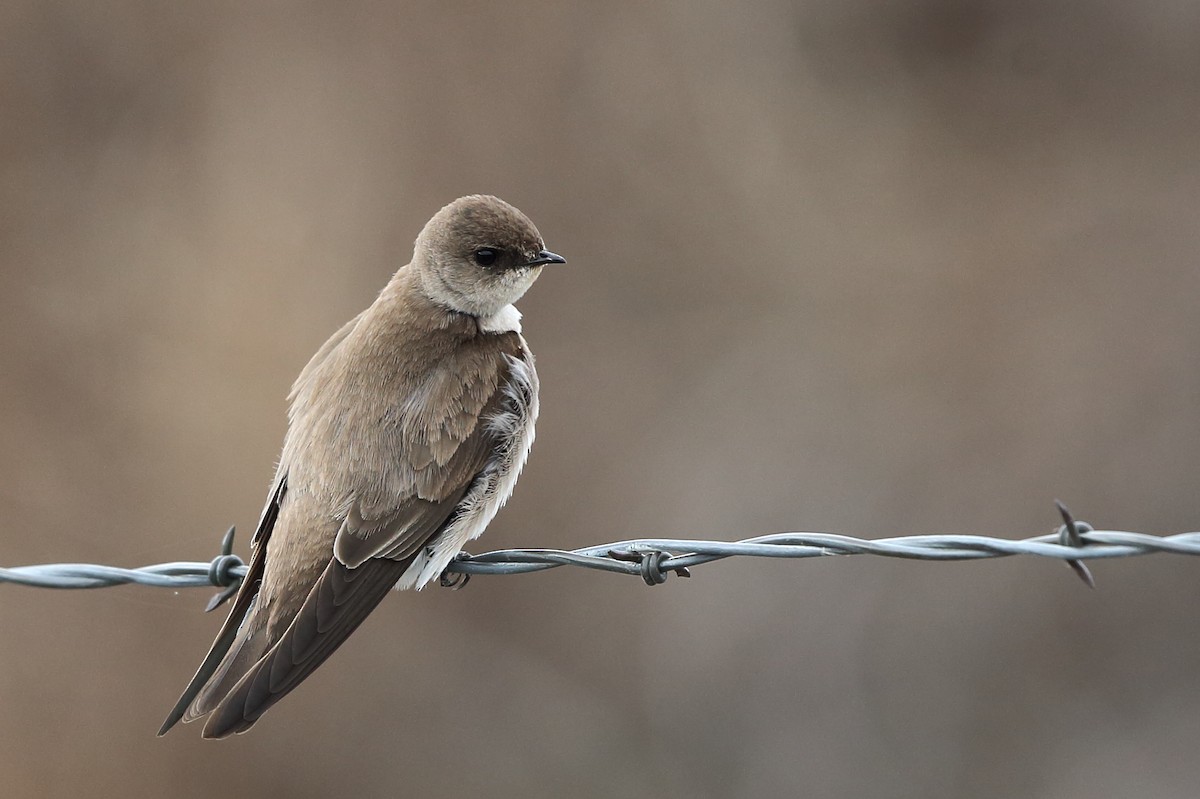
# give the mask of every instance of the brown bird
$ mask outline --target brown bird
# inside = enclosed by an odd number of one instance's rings
[[[336,332],[315,354],[295,382],[290,395],[289,426],[269,498],[253,538],[247,574],[211,649],[158,733],[207,715],[203,737],[218,738],[245,731],[325,660],[382,600],[391,588],[418,588],[440,575],[466,542],[480,535],[510,494],[533,441],[538,407],[538,378],[513,303],[526,293],[545,265],[566,262],[545,248],[540,232],[521,211],[494,196],[464,196],[440,210],[417,236],[411,263],[399,269],[372,305]]]

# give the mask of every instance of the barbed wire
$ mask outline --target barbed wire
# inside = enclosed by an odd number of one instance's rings
[[[966,534],[914,535],[869,539],[819,532],[788,532],[731,541],[649,538],[635,539],[570,550],[542,549],[505,549],[474,555],[462,552],[441,577],[441,585],[459,589],[474,575],[521,574],[568,566],[639,576],[649,585],[662,584],[671,573],[687,577],[692,567],[732,557],[779,558],[799,559],[830,556],[861,555],[936,561],[974,560],[1022,555],[1062,560],[1069,564],[1084,582],[1094,588],[1094,580],[1082,561],[1156,554],[1200,555],[1200,531],[1161,536],[1133,532],[1097,530],[1085,522],[1075,521],[1064,505],[1057,503],[1064,522],[1051,534],[1017,540]],[[95,564],[63,563],[0,568],[0,582],[55,589],[88,589],[130,584],[172,588],[215,586],[225,589],[209,602],[210,611],[234,593],[247,569],[241,558],[232,553],[234,527],[223,538],[220,554],[210,562],[171,562],[129,569]]]

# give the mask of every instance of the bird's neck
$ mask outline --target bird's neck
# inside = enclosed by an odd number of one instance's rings
[[[479,316],[458,310],[443,300],[436,290],[431,291],[428,278],[423,277],[421,271],[410,265],[398,270],[376,301],[376,312],[408,329],[443,330],[472,335],[479,332]]]

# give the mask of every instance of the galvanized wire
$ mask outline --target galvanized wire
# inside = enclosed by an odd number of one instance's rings
[[[1200,555],[1200,531],[1161,536],[1133,532],[1093,530],[1086,522],[1076,522],[1060,504],[1064,522],[1054,533],[1018,540],[976,535],[915,535],[870,539],[820,532],[789,532],[731,541],[654,538],[634,539],[567,551],[552,549],[505,549],[472,556],[464,553],[451,563],[441,581],[446,587],[461,587],[471,575],[523,574],[566,565],[638,576],[648,584],[660,584],[672,573],[687,577],[692,567],[731,557],[778,558],[798,559],[842,555],[863,555],[935,561],[972,560],[1023,555],[1062,560],[1071,564],[1082,579],[1092,586],[1091,576],[1081,561],[1155,554]],[[129,569],[94,564],[62,563],[0,568],[0,581],[45,588],[70,589],[97,588],[131,583],[168,588],[215,586],[227,589],[212,602],[229,596],[247,570],[241,559],[232,553],[232,527],[222,542],[221,553],[210,562],[172,562]]]

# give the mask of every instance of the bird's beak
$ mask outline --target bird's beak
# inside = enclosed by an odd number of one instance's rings
[[[548,264],[552,263],[557,264],[566,264],[566,259],[561,256],[547,250],[542,249],[534,259],[524,264],[524,266],[530,266]]]

